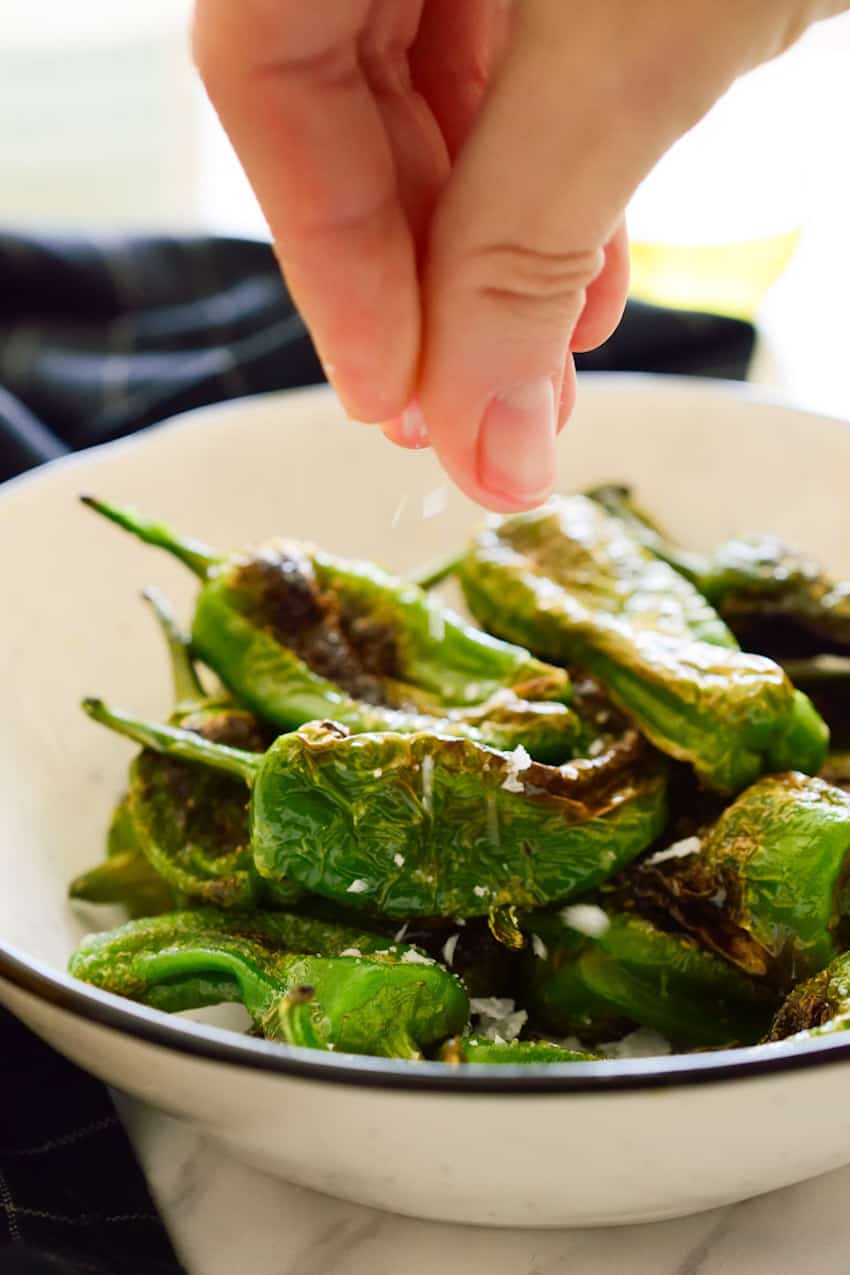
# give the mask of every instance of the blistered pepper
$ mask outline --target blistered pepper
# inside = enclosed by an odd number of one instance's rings
[[[464,1028],[469,1016],[468,996],[459,980],[415,948],[382,942],[378,948],[372,935],[352,933],[349,944],[333,957],[292,952],[293,945],[312,936],[303,918],[281,918],[280,914],[238,916],[207,911],[168,914],[149,921],[131,922],[117,930],[87,938],[71,959],[69,969],[74,976],[111,992],[169,1011],[228,1001],[241,1001],[264,1037],[317,1049],[414,1059]]]
[[[440,1052],[440,1060],[451,1064],[518,1065],[585,1062],[598,1061],[602,1056],[590,1051],[567,1049],[545,1040],[530,1040],[494,1041],[484,1037],[471,1035],[451,1039],[444,1044]]]
[[[566,672],[540,662],[524,650],[478,631],[413,584],[390,576],[374,564],[342,559],[293,541],[279,540],[226,556],[131,512],[85,496],[85,503],[146,542],[169,551],[201,579],[192,628],[192,648],[242,702],[283,732],[313,720],[332,718],[354,731],[445,731],[507,750],[522,744],[534,757],[561,761],[581,750],[581,723],[568,706],[570,687]]]
[[[681,857],[654,856],[630,869],[622,885],[640,907],[658,908],[742,970],[783,988],[824,968],[844,945],[845,917],[850,911],[850,794],[822,781],[795,772],[761,778],[728,807],[703,839]]]
[[[129,791],[117,809],[110,832],[109,847],[121,843],[130,868],[145,876],[138,861],[140,855],[171,892],[170,908],[179,900],[239,908],[287,904],[303,892],[289,883],[263,881],[255,870],[249,844],[249,825],[244,785],[228,776],[146,749],[131,763]],[[198,679],[187,645],[164,599],[152,589],[145,594],[153,606],[169,647],[175,702],[170,722],[205,739],[261,753],[273,737],[254,714],[222,696],[209,696]],[[124,861],[109,856],[105,863],[72,884],[72,897],[92,899],[94,893],[104,893],[104,877]],[[131,908],[136,915],[151,914],[140,911],[145,900],[134,897]]]
[[[692,584],[636,540],[624,523],[586,496],[556,498],[532,513],[492,519],[474,540],[458,571],[468,602],[477,619],[505,638],[524,642],[542,658],[581,666],[593,673],[661,751],[693,765],[705,785],[725,794],[737,792],[764,772],[792,768],[814,773],[822,766],[828,739],[827,728],[805,695],[795,689],[780,667],[767,658],[741,653],[730,631]]]
[[[793,989],[777,1012],[766,1040],[775,1041],[801,1033],[825,1028],[842,1019],[841,1030],[847,1030],[850,1025],[850,952],[838,956],[825,968]]]
[[[627,525],[634,536],[654,554],[670,564],[694,584],[746,646],[784,662],[785,657],[827,652],[850,653],[850,581],[833,578],[814,560],[771,534],[736,536],[718,545],[710,554],[701,554],[678,546],[635,504],[630,488],[612,484],[595,488],[588,494]]]
[[[315,723],[278,738],[263,756],[216,744],[187,731],[146,723],[108,709],[101,701],[87,700],[83,706],[92,718],[152,749],[241,777],[251,787],[250,836],[255,868],[266,881],[288,881],[344,905],[397,918],[487,916],[515,906],[531,907],[581,894],[611,876],[648,846],[665,825],[665,772],[635,732],[595,758],[549,768],[520,751],[509,755],[460,738],[422,734],[350,734],[335,723]]]
[[[525,921],[538,940],[525,959],[525,985],[521,997],[534,1026],[560,1035],[573,1034],[590,1040],[611,1039],[636,1025],[653,1028],[681,1047],[707,1047],[754,1043],[763,1036],[778,998],[686,935],[661,930],[645,919],[621,913],[609,914],[592,934],[578,932],[558,913],[531,916]]]

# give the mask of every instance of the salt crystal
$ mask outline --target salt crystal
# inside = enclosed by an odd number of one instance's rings
[[[538,934],[532,934],[531,939],[533,952],[536,957],[542,960],[546,960],[548,956],[548,948]]]
[[[442,956],[444,961],[447,966],[452,967],[456,947],[460,937],[459,933],[455,933],[447,939],[442,949]]]
[[[394,938],[394,942],[401,943],[404,939],[409,927],[409,922],[405,922],[395,935]]]
[[[529,768],[532,764],[532,760],[526,749],[520,745],[507,755],[508,767],[507,773],[501,787],[507,791],[515,793],[524,792],[524,786],[518,778],[519,773]]]
[[[592,904],[575,904],[564,907],[559,914],[565,926],[589,937],[598,938],[603,936],[610,927],[610,921],[606,913],[599,906]]]
[[[484,898],[489,893],[489,889],[487,887],[479,885],[473,886],[473,893],[476,897],[480,898]]]
[[[369,891],[369,883],[363,879],[355,879],[349,886],[347,889],[347,893],[358,894]]]
[[[405,862],[405,858],[400,852],[396,852],[393,857],[394,864],[399,867],[403,866]]]
[[[667,848],[657,852],[647,858],[644,863],[648,865],[654,865],[671,859],[689,856],[698,852],[701,847],[700,837],[690,836],[673,843]]]
[[[401,963],[427,965],[434,965],[435,961],[431,957],[427,956],[411,947],[401,956]]]

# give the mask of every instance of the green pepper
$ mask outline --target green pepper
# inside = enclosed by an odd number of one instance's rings
[[[850,750],[850,657],[826,653],[807,657],[782,659],[782,666],[786,674],[796,687],[807,694],[830,728],[830,748],[838,750]]]
[[[775,1041],[804,1032],[824,1027],[842,1017],[850,1019],[850,953],[842,953],[825,968],[793,989],[776,1014],[767,1037],[767,1041]]]
[[[373,564],[342,559],[292,541],[278,540],[227,557],[128,511],[85,496],[83,501],[144,541],[170,551],[202,579],[192,627],[192,648],[243,703],[283,732],[328,717],[355,731],[443,731],[507,749],[523,744],[535,757],[561,761],[581,750],[581,723],[568,706],[570,687],[567,673],[533,658],[528,652],[478,631],[409,582],[392,577]]]
[[[624,880],[624,888],[637,902],[637,907],[658,908],[742,970],[784,987],[825,967],[844,943],[844,918],[850,910],[847,879],[850,872],[850,795],[821,780],[794,773],[764,777],[744,792],[724,812],[692,854],[633,865]]]
[[[731,633],[691,583],[643,547],[623,523],[586,496],[557,498],[532,513],[491,519],[474,541],[459,570],[469,605],[477,618],[502,636],[527,643],[540,657],[585,667],[603,682],[613,699],[632,716],[651,742],[674,758],[692,764],[706,787],[733,794],[765,772],[790,768],[816,773],[824,759],[829,734],[809,701],[771,660],[740,652]]]
[[[288,881],[344,905],[402,919],[420,916],[485,916],[512,906],[531,906],[572,897],[609,878],[650,844],[666,822],[664,770],[635,735],[598,757],[553,768],[454,737],[387,733],[353,735],[334,723],[315,723],[278,738],[264,756],[212,743],[184,730],[144,723],[88,699],[83,706],[92,718],[152,749],[239,775],[252,789],[250,816],[252,857],[259,874],[268,881]]]
[[[314,1048],[414,1059],[465,1027],[469,1013],[468,997],[459,980],[414,948],[398,945],[375,947],[375,936],[352,934],[350,946],[334,957],[290,952],[293,943],[313,938],[308,921],[278,914],[237,916],[206,911],[170,914],[150,921],[131,922],[120,929],[86,939],[71,959],[69,969],[74,976],[114,993],[170,1011],[232,1000],[241,1001],[266,1038]]]
[[[704,949],[690,936],[661,930],[645,919],[617,912],[606,917],[600,912],[602,923],[591,934],[577,932],[561,914],[536,914],[525,922],[538,938],[524,965],[526,983],[522,997],[533,1025],[559,1035],[576,1033],[583,1039],[603,1039],[615,1037],[635,1024],[654,1029],[683,1047],[713,1047],[755,1042],[764,1034],[777,998],[729,964]]]
[[[783,661],[784,657],[827,652],[850,652],[850,581],[834,579],[811,559],[773,535],[761,534],[734,537],[720,544],[711,554],[700,554],[678,547],[635,505],[630,488],[610,484],[590,491],[590,496],[629,527],[631,533],[656,556],[669,563],[694,584],[748,647]]]
[[[547,1040],[530,1040],[496,1041],[476,1036],[465,1036],[451,1039],[444,1044],[440,1052],[440,1061],[455,1064],[517,1065],[586,1062],[602,1060],[602,1055],[593,1052],[567,1049]]]

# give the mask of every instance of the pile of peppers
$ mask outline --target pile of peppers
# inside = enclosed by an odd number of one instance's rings
[[[244,1005],[252,1032],[289,1046],[467,1066],[576,1064],[638,1049],[713,1049],[844,1031],[850,1024],[850,756],[841,688],[850,689],[850,586],[769,535],[742,537],[701,556],[674,543],[620,485],[553,499],[534,513],[490,518],[458,557],[418,583],[289,539],[223,553],[129,509],[83,497],[98,514],[181,561],[200,581],[190,633],[184,634],[160,593],[146,591],[173,668],[173,707],[166,722],[146,720],[90,697],[82,706],[93,720],[139,745],[108,825],[105,856],[69,887],[76,905],[120,907],[124,923],[89,935],[70,959],[73,976],[171,1014],[229,1001]],[[478,628],[441,604],[431,586],[454,573]]]

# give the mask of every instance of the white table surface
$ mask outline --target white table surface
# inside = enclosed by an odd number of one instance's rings
[[[122,1099],[122,1112],[176,1247],[192,1275],[360,1275],[567,1275],[775,1275],[841,1275],[850,1268],[849,1168],[744,1203],[674,1221],[622,1228],[542,1231],[491,1230],[415,1221],[344,1203],[278,1181],[242,1165],[207,1140],[161,1114]]]

